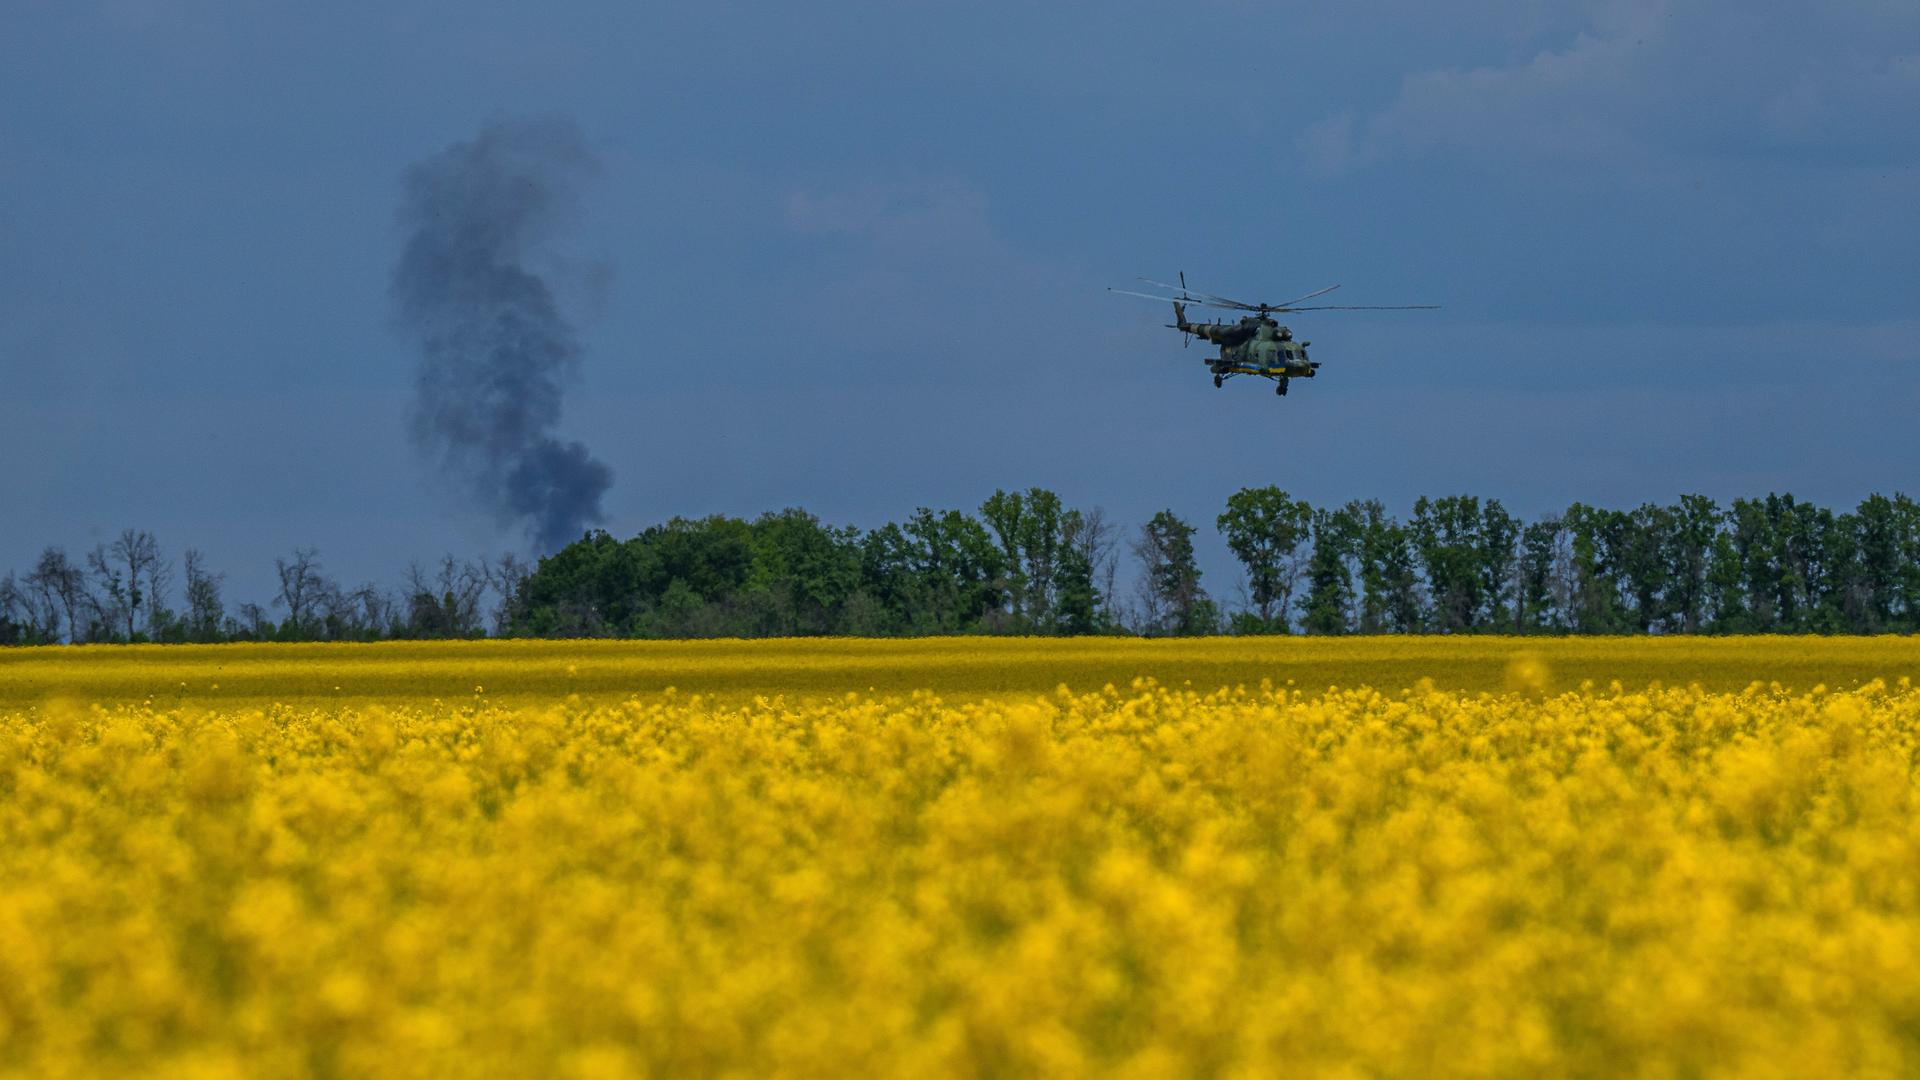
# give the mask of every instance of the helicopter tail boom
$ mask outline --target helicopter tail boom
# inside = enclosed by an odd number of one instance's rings
[[[1180,301],[1173,301],[1173,305],[1176,321],[1172,326],[1182,332],[1182,347],[1184,348],[1190,343],[1193,332],[1192,326],[1187,320],[1185,314],[1185,305]]]

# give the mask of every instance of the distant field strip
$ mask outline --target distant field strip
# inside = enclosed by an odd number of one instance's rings
[[[339,700],[554,700],[573,694],[597,701],[674,689],[737,700],[760,695],[929,692],[954,698],[1045,693],[1061,685],[1084,692],[1148,677],[1163,685],[1203,690],[1271,683],[1307,690],[1341,687],[1407,688],[1426,678],[1439,688],[1464,691],[1501,690],[1516,655],[1540,659],[1547,690],[1577,689],[1585,680],[1604,688],[1616,679],[1631,690],[1656,683],[1727,691],[1776,682],[1789,689],[1857,686],[1874,679],[1920,678],[1920,637],[1659,638],[1514,638],[1464,637],[1133,639],[1018,639],[977,637],[893,640],[831,638],[748,641],[503,641],[279,645],[97,646],[0,649],[0,707],[24,705],[53,694],[77,695],[91,701],[236,702]]]

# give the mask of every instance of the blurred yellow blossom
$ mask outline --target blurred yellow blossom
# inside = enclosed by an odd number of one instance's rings
[[[1507,646],[1504,690],[1448,689],[1446,673],[1401,687],[1250,681],[1202,688],[1114,674],[1104,689],[961,695],[912,690],[479,697],[502,646],[483,643],[456,695],[441,700],[365,690],[316,700],[289,661],[287,701],[89,701],[71,694],[0,712],[0,1075],[1060,1075],[1913,1074],[1920,1064],[1920,817],[1914,811],[1920,696],[1908,683],[1702,690],[1685,672],[1556,684],[1546,654]],[[370,651],[335,655],[336,669],[387,661]],[[1056,645],[1026,642],[1034,665]]]

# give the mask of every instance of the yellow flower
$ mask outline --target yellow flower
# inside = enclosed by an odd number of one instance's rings
[[[1520,641],[1491,639],[1215,642],[1000,641],[695,643],[507,642],[6,652],[0,687],[0,1075],[679,1075],[688,1074],[1361,1075],[1645,1073],[1908,1074],[1920,1071],[1920,833],[1914,762],[1920,759],[1920,650],[1908,641]]]

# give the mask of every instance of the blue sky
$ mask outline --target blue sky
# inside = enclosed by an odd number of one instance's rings
[[[389,291],[402,171],[497,116],[569,116],[602,162],[547,273],[560,288],[586,350],[561,427],[615,469],[606,525],[621,536],[669,516],[804,506],[833,521],[873,525],[924,505],[973,507],[996,487],[1044,485],[1132,524],[1164,505],[1207,525],[1234,488],[1271,482],[1318,503],[1471,491],[1533,516],[1577,500],[1606,504],[1785,491],[1833,504],[1920,484],[1920,8],[1907,2],[1746,5],[1723,3],[1264,4],[248,4],[11,2],[0,43],[0,564],[22,570],[47,542],[82,550],[130,525],[206,551],[237,599],[267,599],[273,556],[310,543],[343,581],[394,580],[409,559],[515,548],[522,540],[448,489],[408,443],[405,421],[417,361],[393,327]],[[1283,401],[1252,384],[1217,391],[1156,306],[1103,291],[1183,269],[1200,288],[1276,298],[1339,282],[1344,303],[1442,303],[1443,311],[1293,317],[1324,369]],[[1202,532],[1211,586],[1231,597],[1230,562],[1210,528]]]

